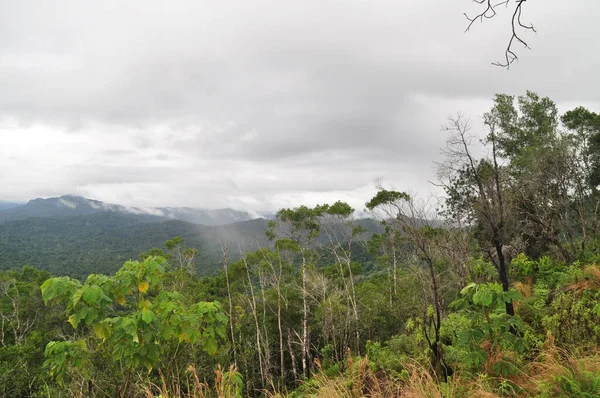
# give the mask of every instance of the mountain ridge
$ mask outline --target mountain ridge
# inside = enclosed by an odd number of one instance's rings
[[[57,197],[31,199],[26,203],[21,205],[13,204],[15,206],[0,207],[0,223],[21,220],[34,217],[58,217],[87,215],[104,212],[108,212],[133,215],[146,222],[159,222],[174,219],[204,225],[222,225],[259,218],[263,218],[249,212],[229,208],[215,209],[207,209],[187,207],[131,207],[108,203],[75,195],[64,195]]]

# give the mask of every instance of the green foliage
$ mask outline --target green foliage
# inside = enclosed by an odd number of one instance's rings
[[[533,276],[537,269],[537,265],[535,261],[530,260],[525,254],[521,253],[511,261],[511,267],[514,274],[520,277],[524,277]]]
[[[275,229],[280,222],[288,227],[285,233],[289,238],[297,243],[304,241],[310,242],[317,238],[321,230],[321,226],[319,221],[320,217],[327,212],[328,206],[326,205],[322,206],[318,205],[312,209],[306,206],[301,206],[293,209],[285,208],[278,211],[276,215],[277,221],[273,221],[269,222],[269,228],[266,232],[268,237],[272,240],[276,238]]]
[[[217,275],[220,271],[219,262],[221,254],[220,242],[229,242],[231,248],[240,244],[244,249],[243,240],[254,242],[258,238],[262,247],[268,244],[267,238],[262,238],[267,222],[261,219],[223,226],[204,226],[176,220],[160,222],[143,222],[135,217],[108,213],[99,213],[86,216],[38,218],[6,222],[0,225],[0,270],[19,268],[26,264],[45,270],[57,276],[66,275],[83,280],[91,273],[111,274],[117,271],[125,261],[139,258],[142,260],[149,255],[164,257],[170,255],[163,243],[179,235],[190,248],[197,249],[197,272],[199,276]],[[236,250],[229,254],[235,260],[241,256]],[[145,254],[140,258],[140,252]]]
[[[149,370],[161,364],[164,349],[169,341],[193,344],[199,343],[208,354],[213,355],[217,353],[219,338],[225,338],[227,320],[219,303],[200,302],[188,305],[180,293],[161,290],[165,259],[158,257],[147,257],[143,262],[129,261],[112,277],[91,274],[83,284],[68,277],[53,278],[46,281],[41,288],[44,302],[65,302],[68,321],[76,330],[82,323],[94,330],[98,343],[98,349],[102,349],[112,360],[121,362],[132,371],[141,365]],[[84,362],[79,352],[85,350],[84,341],[71,342],[50,342],[46,349],[47,363],[54,375],[62,375],[66,369],[66,364],[80,369]]]
[[[47,381],[46,372],[41,366],[43,359],[43,351],[41,348],[44,344],[41,334],[37,331],[33,331],[25,340],[18,344],[11,344],[4,346],[0,346],[0,396],[5,397],[19,397],[34,396],[41,391],[43,384]]]
[[[557,376],[554,381],[563,396],[567,396],[587,398],[596,398],[600,396],[600,374],[597,372],[584,371],[580,373],[571,373],[564,375]],[[557,394],[556,387],[552,390],[552,394]]]
[[[48,343],[44,352],[46,359],[43,366],[48,368],[51,376],[55,376],[59,384],[63,384],[66,373],[67,374],[70,367],[80,370],[89,362],[89,356],[85,341],[82,340],[75,342],[70,341],[62,342],[53,341]]]
[[[390,374],[400,376],[405,374],[407,366],[416,362],[426,366],[428,363],[427,351],[424,346],[424,342],[413,334],[404,334],[394,336],[383,344],[377,342],[367,341],[366,346],[366,355],[372,362],[376,369],[384,370]]]
[[[380,189],[374,197],[370,201],[366,203],[366,209],[372,210],[379,206],[387,204],[392,204],[395,202],[403,200],[410,200],[410,197],[406,192],[390,191],[384,189]]]
[[[521,355],[528,350],[529,344],[522,334],[527,328],[518,316],[511,316],[505,313],[504,308],[505,302],[518,300],[522,296],[514,290],[503,292],[501,285],[495,283],[479,284],[471,283],[461,291],[461,298],[451,303],[451,307],[461,311],[455,316],[461,317],[443,325],[446,329],[452,324],[454,332],[453,344],[449,347],[450,355],[458,360],[470,371],[480,371],[488,359],[499,350],[503,352],[515,352]],[[511,359],[504,354],[501,359],[495,362],[493,369],[496,374],[507,376],[515,372],[515,367]]]
[[[42,365],[44,359],[43,350],[46,343],[64,332],[59,325],[60,309],[43,310],[43,303],[40,291],[40,286],[50,275],[46,272],[27,266],[18,271],[0,272],[0,397],[16,397],[33,396],[41,391],[47,383],[52,383]]]

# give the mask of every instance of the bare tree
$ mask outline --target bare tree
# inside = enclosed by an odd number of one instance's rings
[[[231,288],[229,276],[229,267],[228,250],[228,246],[226,242],[225,243],[221,242],[222,257],[221,264],[224,270],[225,277],[227,290],[229,311],[229,322],[231,338],[232,349],[234,364],[237,368],[237,350],[234,329],[235,328],[234,323],[233,304],[231,292]]]
[[[320,230],[319,218],[322,214],[322,209],[319,208],[311,209],[305,206],[301,206],[294,209],[283,209],[279,210],[276,216],[276,220],[269,223],[269,228],[266,232],[267,236],[270,240],[275,240],[277,244],[299,254],[301,261],[300,265],[302,286],[302,334],[300,338],[302,373],[304,377],[309,377],[311,364],[309,321],[310,313],[307,280],[308,280],[307,268],[314,260],[314,254],[312,249],[315,241],[319,236]]]
[[[263,388],[267,378],[266,358],[263,352],[262,335],[258,315],[258,306],[254,289],[254,285],[250,271],[250,266],[240,246],[240,252],[246,273],[248,283],[248,287],[250,291],[250,296],[248,300],[251,308],[254,321],[256,334],[255,333],[261,381]]]
[[[339,268],[340,276],[346,297],[349,304],[348,308],[351,313],[347,318],[352,322],[345,322],[354,329],[354,334],[356,339],[353,350],[358,353],[360,352],[360,343],[359,316],[354,277],[352,267],[352,245],[361,243],[354,240],[359,230],[356,225],[353,218],[354,210],[346,203],[339,201],[330,206],[328,205],[323,206],[324,212],[321,221],[321,231],[327,238],[327,243],[320,246],[323,250],[331,255]]]
[[[14,344],[18,344],[22,343],[32,330],[37,317],[37,309],[33,317],[24,317],[20,307],[21,300],[19,291],[16,280],[11,278],[0,280],[0,297],[5,296],[9,304],[6,311],[0,311],[0,344],[5,347],[5,336],[10,328],[14,339]]]
[[[442,184],[447,194],[446,211],[448,216],[466,224],[481,226],[480,240],[484,251],[495,266],[504,291],[509,291],[508,264],[504,247],[509,244],[514,231],[510,227],[515,225],[509,218],[513,213],[510,206],[510,202],[506,196],[507,178],[504,167],[501,165],[495,121],[488,115],[483,118],[489,133],[482,143],[489,145],[490,156],[479,159],[473,152],[472,141],[475,137],[471,133],[471,122],[459,113],[457,117],[449,119],[449,124],[443,129],[449,132],[446,148],[442,151],[446,156],[446,161],[439,165]],[[506,313],[514,316],[514,307],[512,301],[506,303]]]
[[[514,49],[515,44],[522,44],[526,49],[530,49],[529,45],[522,37],[522,32],[527,31],[532,31],[536,33],[534,26],[530,24],[528,25],[524,24],[521,19],[523,7],[527,0],[515,0],[513,4],[508,0],[501,1],[493,0],[472,0],[475,2],[482,5],[482,12],[470,17],[467,13],[463,13],[469,22],[465,32],[468,32],[476,21],[482,22],[486,19],[494,18],[497,14],[497,9],[501,7],[514,9],[511,20],[511,35],[506,48],[503,61],[493,62],[492,64],[498,66],[503,67],[508,69],[512,63],[519,59]],[[508,7],[514,5],[514,7]]]
[[[445,306],[442,295],[441,280],[442,274],[455,271],[450,267],[443,271],[440,266],[443,262],[448,262],[444,251],[447,247],[447,236],[451,231],[438,229],[437,213],[427,200],[420,203],[412,196],[404,192],[389,191],[379,187],[378,193],[366,205],[367,209],[371,210],[377,218],[384,220],[393,230],[400,232],[403,239],[409,244],[414,258],[413,263],[414,267],[409,266],[410,270],[416,273],[419,279],[423,279],[422,291],[427,298],[423,301],[423,333],[428,344],[432,357],[432,367],[441,373],[445,379],[452,371],[444,359],[440,333],[443,310]],[[428,309],[433,306],[433,315]],[[449,280],[453,278],[444,277],[443,279]],[[438,243],[443,241],[444,245]],[[426,271],[424,274],[423,265]]]
[[[267,269],[265,277],[267,283],[274,288],[277,295],[277,306],[275,314],[277,319],[277,323],[279,342],[279,355],[280,377],[280,388],[283,388],[285,383],[285,352],[283,338],[282,309],[285,299],[282,293],[282,286],[284,278],[284,261],[277,247],[275,247],[275,251],[261,250],[262,257]],[[293,353],[290,352],[293,362],[294,360]]]

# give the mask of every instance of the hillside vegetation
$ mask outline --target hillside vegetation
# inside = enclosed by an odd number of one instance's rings
[[[0,269],[20,268],[25,264],[49,271],[57,275],[66,275],[78,278],[83,278],[92,273],[114,273],[127,260],[138,259],[140,254],[154,247],[164,247],[164,242],[175,236],[181,236],[192,246],[199,250],[197,271],[200,276],[213,274],[218,271],[218,264],[221,253],[219,242],[227,242],[234,247],[240,244],[243,249],[252,248],[268,244],[264,231],[267,224],[266,220],[259,219],[221,226],[204,226],[176,220],[156,222],[147,222],[135,216],[104,212],[83,216],[29,218],[24,220],[6,222],[0,225]]]
[[[100,215],[71,218],[70,232],[58,231],[54,219],[35,219],[3,224],[3,251],[14,250],[12,263],[32,260],[22,256],[28,247],[38,258],[48,255],[35,244],[40,240],[67,246],[85,260],[98,240],[113,248],[122,267],[117,270],[95,263],[103,271],[78,279],[64,275],[72,271],[45,267],[53,272],[30,267],[0,273],[0,397],[246,397],[600,397],[600,115],[579,107],[560,115],[552,100],[529,92],[519,98],[498,94],[480,129],[461,115],[449,121],[445,163],[440,165],[440,184],[447,194],[440,204],[381,186],[365,206],[381,226],[376,229],[356,220],[354,209],[344,202],[279,210],[274,220],[252,223],[252,230],[259,229],[266,245],[246,250],[218,237],[226,228],[205,229],[176,222],[150,224]],[[196,246],[198,236],[209,236],[217,256],[214,275],[199,277],[197,259],[208,246]],[[17,238],[19,227],[38,233],[33,239]],[[124,226],[105,234],[100,226],[105,222]],[[124,261],[129,250],[137,251],[134,261]],[[98,232],[84,234],[86,224]]]

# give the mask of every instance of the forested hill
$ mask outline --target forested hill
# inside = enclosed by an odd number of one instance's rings
[[[186,246],[198,249],[198,254],[195,260],[198,276],[215,275],[220,269],[219,263],[222,254],[221,243],[228,243],[230,260],[238,259],[242,252],[254,251],[260,247],[269,247],[273,244],[265,236],[268,220],[258,219],[217,226],[205,226],[177,220],[150,222],[145,218],[134,215],[111,212],[100,212],[95,214],[66,217],[39,217],[7,222],[0,224],[0,270],[19,269],[26,264],[50,272],[56,275],[66,275],[78,278],[83,278],[92,273],[111,274],[121,267],[125,261],[139,258],[140,254],[156,247],[164,249],[164,243],[176,236],[183,237]],[[381,229],[380,223],[370,219],[361,219],[356,223],[370,232]]]
[[[84,277],[91,273],[112,273],[121,267],[124,261],[138,258],[141,253],[155,247],[163,247],[165,241],[177,236],[184,238],[186,244],[199,250],[197,262],[199,275],[207,275],[216,272],[220,255],[220,241],[227,242],[235,255],[238,246],[254,250],[260,245],[267,246],[268,242],[264,233],[267,223],[263,218],[221,226],[204,226],[176,220],[149,223],[137,216],[110,212],[102,212],[89,215],[62,217],[31,218],[0,224],[0,269],[18,268],[28,265],[47,270],[56,275],[67,275],[75,277]]]
[[[22,220],[33,217],[59,217],[88,215],[105,212],[131,216],[140,219],[140,221],[157,222],[168,220],[177,220],[206,225],[221,225],[261,218],[260,215],[228,208],[218,209],[207,209],[184,207],[161,207],[151,208],[129,207],[116,204],[106,203],[97,200],[71,195],[64,195],[59,197],[33,199],[23,205],[5,202],[0,202],[0,223],[8,221]]]

